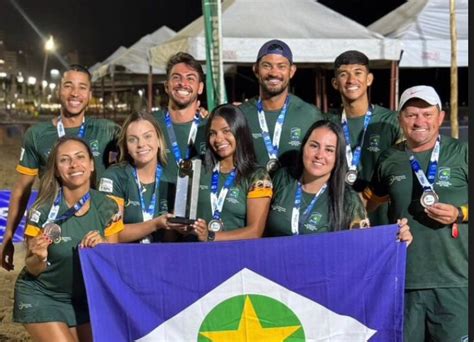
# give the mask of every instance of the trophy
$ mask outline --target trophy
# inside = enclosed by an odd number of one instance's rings
[[[197,217],[197,210],[200,178],[201,166],[201,159],[195,159],[193,160],[183,160],[179,163],[179,167],[176,186],[176,190],[174,206],[174,211],[175,217],[169,219],[168,221],[172,223],[176,223],[185,225],[189,225],[194,223]]]

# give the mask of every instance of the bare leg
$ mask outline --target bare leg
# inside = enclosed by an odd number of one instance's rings
[[[72,334],[69,328],[65,323],[61,322],[48,322],[44,323],[35,323],[25,324],[24,326],[27,331],[35,342],[48,342],[52,341],[59,342],[77,342],[77,335],[75,336]]]
[[[90,323],[86,323],[76,327],[77,337],[78,335],[78,341],[83,342],[93,342],[92,331]]]

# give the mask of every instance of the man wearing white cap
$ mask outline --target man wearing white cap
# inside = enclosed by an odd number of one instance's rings
[[[254,73],[259,83],[259,96],[244,103],[240,107],[247,119],[252,133],[258,163],[267,168],[271,175],[281,166],[288,166],[296,164],[296,156],[306,131],[313,122],[323,119],[322,113],[313,105],[305,102],[297,96],[289,93],[289,83],[296,71],[296,67],[293,63],[293,56],[291,50],[287,44],[280,40],[275,39],[267,42],[258,50],[257,60],[253,67]]]
[[[416,86],[408,89],[401,95],[400,102],[399,122],[407,141],[396,145],[382,154],[377,165],[371,184],[364,192],[364,196],[368,200],[368,209],[390,199],[389,214],[391,221],[396,222],[396,217],[407,217],[414,238],[407,255],[404,331],[405,341],[467,341],[468,290],[468,145],[450,137],[440,135],[439,130],[445,116],[439,96],[433,88],[428,86]]]

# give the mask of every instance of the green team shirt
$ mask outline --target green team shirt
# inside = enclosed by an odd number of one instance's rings
[[[48,265],[45,271],[36,277],[32,276],[24,270],[17,281],[26,285],[35,287],[46,295],[59,299],[84,298],[85,292],[79,260],[78,245],[86,234],[91,231],[97,230],[104,236],[112,235],[123,229],[123,223],[121,219],[117,220],[119,213],[118,205],[110,198],[96,190],[90,189],[90,208],[87,213],[79,217],[73,216],[59,224],[61,228],[61,239],[52,243],[48,248]],[[47,220],[52,202],[29,213],[28,224],[24,235],[35,236],[41,233],[41,228]],[[63,200],[57,217],[61,216],[68,208]]]
[[[123,220],[125,224],[130,224],[143,222],[143,217],[138,188],[133,172],[133,166],[127,163],[119,163],[108,168],[99,181],[99,190],[118,199],[119,203],[123,204],[124,211],[123,216]],[[157,217],[170,211],[168,203],[173,203],[174,198],[168,197],[174,193],[174,185],[164,180],[162,175],[158,189],[157,198],[155,204],[154,213],[153,217]],[[155,182],[144,185],[145,191],[143,195],[146,209],[150,205],[153,193],[155,190]],[[159,234],[154,234],[154,240],[161,240]]]
[[[291,223],[292,211],[294,206],[297,187],[297,181],[289,172],[286,167],[277,171],[273,178],[274,194],[270,209],[266,227],[266,235],[271,236],[282,236],[293,235],[291,227]],[[321,194],[306,220],[299,228],[299,234],[310,234],[333,231],[333,228],[329,226],[329,203],[328,190]],[[349,198],[348,212],[352,219],[353,224],[356,224],[366,217],[365,210],[358,194],[349,187],[346,187],[346,197]],[[307,193],[303,191],[300,212],[301,216],[314,197],[314,194]]]
[[[166,110],[158,110],[160,111],[152,112],[164,135],[167,148],[166,150],[167,164],[164,168],[163,173],[163,178],[173,183],[176,183],[178,172],[177,162],[173,153],[171,142],[169,137],[165,119]],[[188,151],[188,143],[189,134],[193,121],[186,123],[172,123],[182,158],[186,158]],[[205,127],[208,119],[201,119],[196,137],[195,143],[190,148],[190,158],[205,155],[206,147]]]
[[[422,188],[410,166],[409,157],[405,149],[405,143],[401,143],[382,153],[370,187],[372,193],[379,197],[389,195],[390,199],[389,212],[390,219],[394,221],[398,218],[406,217],[414,239],[408,250],[407,263],[406,288],[411,289],[454,287],[464,287],[468,285],[468,223],[459,225],[459,237],[454,239],[451,235],[451,225],[444,225],[429,218],[420,203]],[[435,179],[434,188],[439,197],[440,202],[459,206],[468,204],[468,145],[446,136],[441,136],[441,143],[437,174]],[[426,174],[432,150],[413,154]]]
[[[323,119],[323,115],[317,107],[304,101],[295,95],[290,94],[289,104],[282,130],[280,141],[278,158],[282,166],[289,166],[293,164],[296,159],[303,138],[308,128],[316,121]],[[262,132],[259,124],[257,106],[258,96],[240,105],[240,108],[246,116],[252,134],[254,146],[257,158],[257,162],[262,166],[266,166],[269,159],[266,147],[262,136]],[[265,111],[265,116],[269,132],[270,139],[273,140],[273,135],[276,122],[281,110],[276,111]]]
[[[57,127],[50,121],[37,124],[29,128],[26,132],[21,150],[20,159],[17,167],[17,171],[24,174],[36,176],[39,172],[40,177],[44,174],[49,154],[54,145],[58,139]],[[109,158],[109,154],[117,151],[116,144],[120,130],[120,126],[109,120],[103,119],[96,119],[85,117],[85,134],[84,139],[89,145],[94,156],[96,173],[98,178],[102,174],[110,163]],[[77,136],[81,127],[74,128],[65,128],[66,136]]]
[[[362,147],[361,160],[358,169],[358,177],[356,182],[353,187],[356,191],[360,192],[364,190],[372,178],[376,163],[381,153],[392,146],[401,139],[402,135],[399,124],[397,112],[388,109],[374,104],[372,117],[367,129]],[[352,152],[362,139],[364,125],[365,115],[355,118],[347,118],[351,141]],[[389,223],[387,213],[389,205],[385,204],[380,206],[377,210],[369,214],[371,225],[383,225]],[[331,118],[334,122],[341,123],[341,116],[339,113]]]
[[[272,182],[269,175],[266,170],[262,168],[258,168],[248,179],[242,179],[237,185],[234,181],[234,185],[229,188],[222,210],[221,218],[224,224],[223,231],[229,231],[247,226],[247,200],[250,198],[272,197]],[[212,172],[207,172],[203,166],[201,173],[199,195],[198,202],[197,217],[208,221],[212,220],[212,211],[210,199],[210,195]],[[221,189],[230,173],[220,173],[219,176],[217,195],[219,195]]]

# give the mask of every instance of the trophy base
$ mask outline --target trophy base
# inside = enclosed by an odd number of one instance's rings
[[[168,222],[176,224],[190,225],[195,223],[193,222],[197,221],[195,219],[191,219],[183,217],[173,217],[168,219]]]

